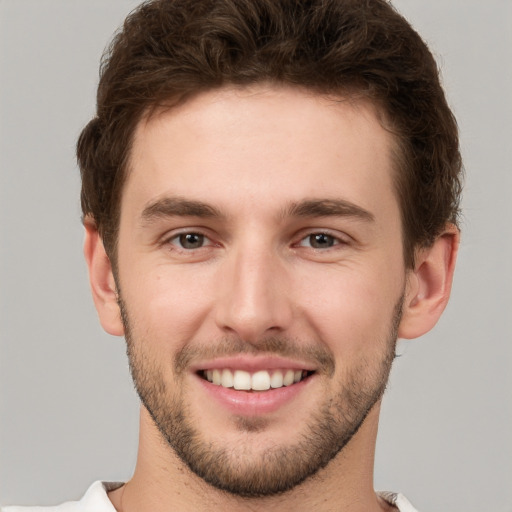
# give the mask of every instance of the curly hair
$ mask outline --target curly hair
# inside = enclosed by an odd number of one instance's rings
[[[82,131],[77,144],[77,154],[82,180],[81,203],[84,217],[95,222],[110,258],[115,260],[122,188],[126,176],[134,130],[142,117],[163,105],[174,105],[202,92],[227,85],[248,86],[262,82],[304,88],[320,94],[343,96],[363,96],[377,104],[387,128],[394,133],[397,143],[394,182],[402,220],[405,264],[413,267],[415,248],[430,246],[449,222],[457,224],[461,189],[462,165],[459,148],[457,124],[444,95],[436,63],[426,44],[405,19],[385,0],[152,0],[142,4],[127,17],[102,59],[97,97],[97,114]]]

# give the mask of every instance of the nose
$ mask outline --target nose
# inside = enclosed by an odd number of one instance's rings
[[[224,333],[235,334],[241,339],[248,343],[255,344],[266,336],[284,332],[289,328],[292,317],[292,300],[291,291],[287,283],[287,273],[280,258],[269,249],[252,247],[235,251],[223,262],[222,282],[219,286],[219,299],[216,305],[216,319],[217,325]]]

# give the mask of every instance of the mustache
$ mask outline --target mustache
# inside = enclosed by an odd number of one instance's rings
[[[325,345],[318,343],[304,343],[299,340],[284,336],[268,336],[253,342],[248,342],[237,336],[233,335],[222,338],[214,342],[199,344],[186,344],[177,352],[174,358],[174,368],[177,375],[183,374],[194,360],[203,359],[213,359],[223,357],[234,357],[241,354],[252,355],[267,355],[301,359],[314,364],[318,368],[318,372],[333,377],[335,369],[335,358],[333,354]],[[118,289],[117,301],[120,309],[121,317],[124,326],[127,345],[128,357],[133,347],[131,329],[126,306]]]
[[[320,372],[332,376],[335,370],[335,359],[333,355],[325,346],[317,344],[305,344],[289,338],[280,336],[275,336],[262,339],[257,342],[250,343],[237,337],[227,337],[211,343],[196,345],[186,344],[176,354],[174,358],[174,365],[177,376],[186,371],[193,361],[200,359],[213,359],[223,357],[233,357],[241,354],[248,355],[264,355],[297,358],[314,363]]]

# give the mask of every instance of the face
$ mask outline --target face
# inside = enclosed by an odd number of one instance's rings
[[[362,425],[383,394],[393,357],[405,282],[399,209],[392,185],[392,137],[380,126],[372,106],[345,100],[333,100],[291,89],[262,87],[249,90],[223,89],[205,94],[142,122],[136,131],[129,172],[122,198],[116,277],[132,373],[142,401],[168,445],[197,475],[217,487],[242,496],[272,495],[294,487],[336,458]]]

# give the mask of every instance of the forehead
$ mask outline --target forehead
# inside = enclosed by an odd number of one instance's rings
[[[293,88],[259,86],[248,89],[226,88],[201,94],[181,105],[157,112],[140,122],[135,132],[128,173],[122,200],[122,213],[126,202],[135,203],[139,211],[160,196],[181,196],[208,202],[234,212],[249,208],[271,207],[280,208],[284,202],[302,201],[305,197],[339,198],[351,201],[366,209],[396,207],[392,177],[394,138],[382,126],[376,109],[371,103],[347,98],[331,98]]]

